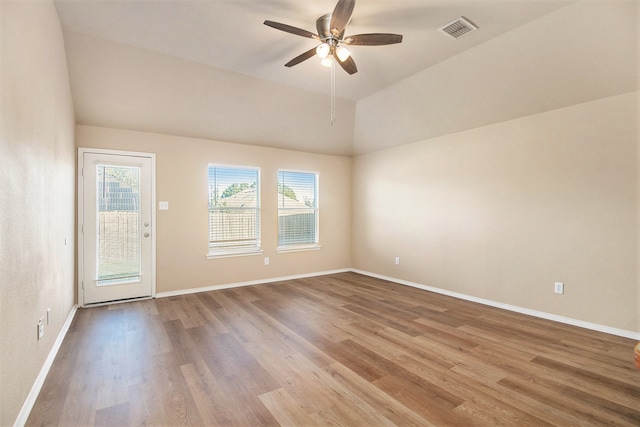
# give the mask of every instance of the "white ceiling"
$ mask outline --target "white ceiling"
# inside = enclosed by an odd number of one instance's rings
[[[270,20],[313,31],[318,17],[333,10],[336,0],[54,0],[62,25],[77,123],[318,153],[344,155],[362,154],[639,89],[640,8],[635,0],[358,0],[346,35],[376,32],[403,34],[401,45],[351,47],[359,72],[351,76],[339,69],[336,81],[337,117],[334,125],[329,124],[330,73],[315,57],[289,69],[283,64],[316,45],[316,41],[266,27],[262,22]],[[475,23],[480,29],[456,41],[437,29],[461,16]]]
[[[287,61],[318,44],[313,40],[286,33],[263,25],[264,20],[272,20],[315,32],[315,19],[333,10],[336,0],[212,0],[206,1],[168,0],[55,0],[66,39],[78,33],[145,49],[274,82],[325,94],[329,94],[329,72],[314,58],[289,69],[283,66]],[[351,50],[359,69],[357,74],[350,76],[340,70],[337,82],[338,97],[358,100],[486,41],[563,7],[568,1],[552,0],[358,0],[346,35],[375,32],[396,33],[404,35],[403,44],[386,46],[354,46]],[[463,15],[480,27],[478,31],[456,41],[436,29]]]

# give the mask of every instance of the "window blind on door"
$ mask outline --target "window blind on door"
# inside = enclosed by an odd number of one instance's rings
[[[97,244],[97,281],[100,286],[119,283],[123,281],[138,280],[141,273],[140,199],[140,167],[98,164],[96,168]]]

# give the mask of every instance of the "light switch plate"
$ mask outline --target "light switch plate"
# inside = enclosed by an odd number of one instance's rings
[[[560,282],[555,282],[554,287],[554,292],[557,294],[563,294],[564,292],[564,283]]]

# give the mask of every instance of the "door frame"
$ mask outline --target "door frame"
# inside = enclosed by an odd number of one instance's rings
[[[102,155],[113,155],[150,158],[151,162],[151,252],[151,298],[155,298],[156,294],[156,160],[155,153],[137,152],[116,150],[78,147],[77,184],[77,245],[77,289],[78,295],[77,302],[80,307],[91,306],[97,306],[118,303],[116,302],[94,303],[87,305],[84,304],[84,291],[83,287],[84,267],[84,240],[83,223],[84,213],[83,209],[84,203],[84,184],[83,180],[84,156],[85,153]],[[129,300],[123,300],[120,302],[126,302]]]

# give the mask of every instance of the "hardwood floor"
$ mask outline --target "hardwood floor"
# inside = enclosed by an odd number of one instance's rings
[[[633,340],[577,328],[456,299],[352,273],[340,274],[79,310],[28,420],[28,425],[227,425],[347,425],[362,426],[385,425],[519,425],[640,425],[640,370],[633,368]]]

